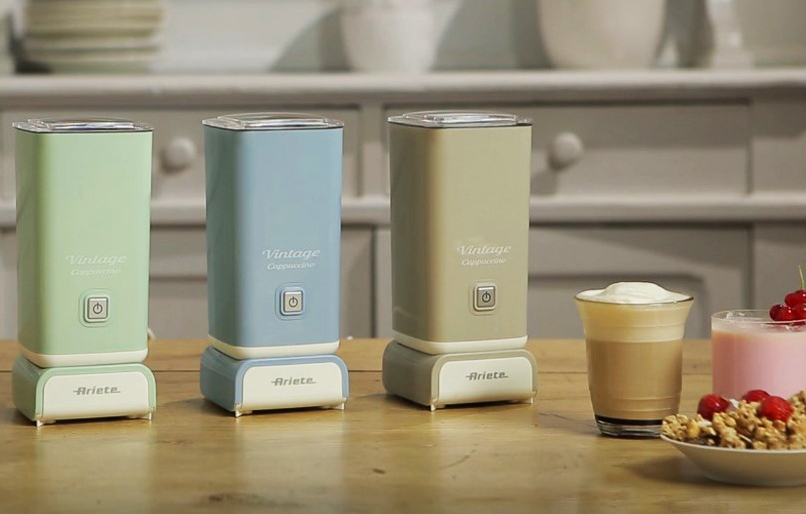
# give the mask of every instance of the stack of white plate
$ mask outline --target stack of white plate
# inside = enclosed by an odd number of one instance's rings
[[[164,8],[160,0],[28,0],[25,12],[25,33],[21,43],[21,57],[24,62],[43,67],[51,71],[65,73],[90,72],[129,72],[146,71],[157,56],[160,45],[160,33],[164,18]]]

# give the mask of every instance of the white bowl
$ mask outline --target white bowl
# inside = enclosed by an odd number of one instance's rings
[[[342,11],[341,18],[345,50],[351,68],[357,71],[370,72],[388,72],[421,73],[431,69],[435,61],[438,39],[435,15],[430,7],[415,6],[410,8],[371,8]]]
[[[715,447],[676,441],[661,435],[663,440],[672,444],[698,467],[708,479],[731,484],[755,486],[797,486],[806,484],[806,450],[751,450]]]
[[[539,16],[541,36],[547,53],[553,65],[558,68],[583,69],[627,69],[648,68],[652,66],[662,37],[665,17],[665,0],[539,0]]]

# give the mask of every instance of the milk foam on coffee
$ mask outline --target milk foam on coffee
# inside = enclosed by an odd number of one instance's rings
[[[682,338],[686,319],[691,305],[691,297],[682,294],[669,291],[653,283],[629,282],[619,282],[611,285],[604,289],[583,291],[576,297],[587,338],[599,341],[624,342],[654,342],[678,340]]]
[[[620,282],[609,285],[604,289],[582,291],[577,295],[578,299],[589,301],[605,303],[640,305],[645,304],[670,303],[684,301],[690,298],[689,296],[670,291],[654,283],[638,282]]]

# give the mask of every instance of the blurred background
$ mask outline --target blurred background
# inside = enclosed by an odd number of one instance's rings
[[[596,1],[528,0],[2,0],[0,7],[5,14],[10,58],[15,59],[20,72],[239,73],[347,71],[400,71],[508,69],[699,67],[730,64],[734,66],[796,66],[806,63],[806,3],[800,0],[612,0]]]
[[[650,280],[697,297],[687,330],[690,337],[707,337],[712,312],[735,308],[768,308],[798,286],[797,265],[806,261],[806,4],[801,0],[0,0],[0,277],[0,338],[16,337],[16,270],[14,138],[11,122],[33,117],[67,115],[126,117],[155,126],[152,214],[151,326],[161,338],[204,338],[207,332],[204,167],[201,119],[226,113],[274,110],[314,112],[346,121],[343,195],[342,336],[387,337],[392,333],[386,118],[407,111],[452,108],[507,111],[534,119],[529,296],[529,335],[533,337],[580,337],[582,333],[572,299],[576,292],[621,280]]]

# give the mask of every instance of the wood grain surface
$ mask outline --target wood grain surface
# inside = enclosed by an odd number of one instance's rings
[[[13,343],[0,343],[0,513],[79,512],[145,513],[222,512],[344,513],[399,512],[659,513],[664,512],[806,512],[806,488],[770,489],[733,487],[710,482],[672,447],[658,440],[618,440],[599,436],[592,418],[586,383],[584,344],[580,341],[529,341],[540,367],[540,391],[535,406],[506,404],[450,408],[434,412],[386,395],[380,381],[381,354],[386,340],[344,340],[340,353],[351,367],[351,396],[345,411],[311,409],[251,415],[237,420],[200,398],[198,390],[198,363],[203,341],[161,341],[153,343],[148,363],[157,373],[159,407],[153,421],[120,420],[61,423],[37,429],[14,410],[10,396],[10,364],[17,351]],[[686,345],[683,411],[694,411],[697,398],[710,388],[710,344],[704,341],[689,341]]]

